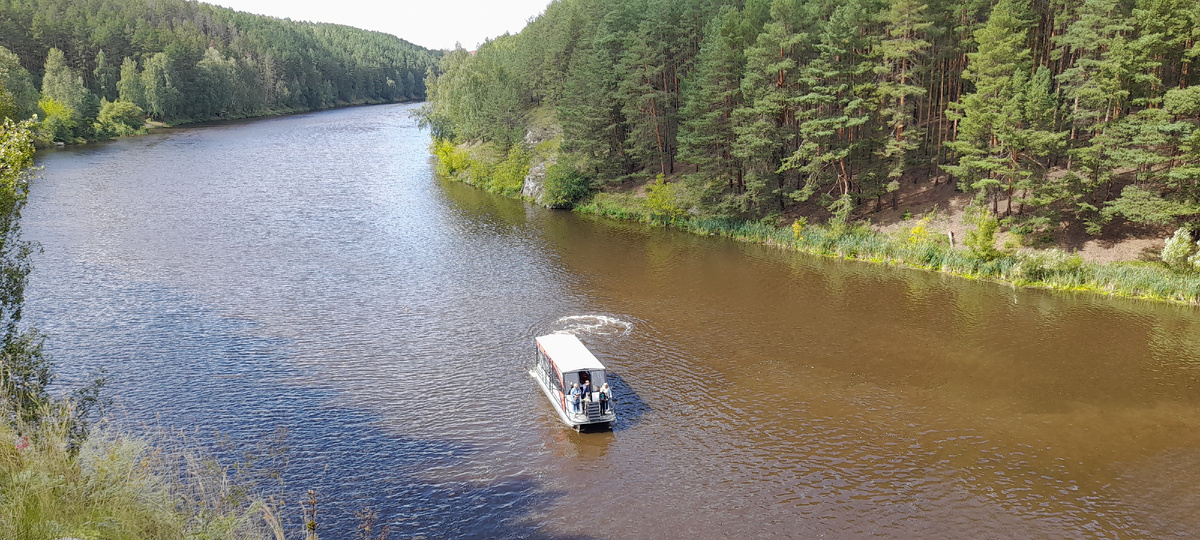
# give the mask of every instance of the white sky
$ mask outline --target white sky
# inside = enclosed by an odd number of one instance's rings
[[[474,49],[488,38],[495,38],[507,32],[515,34],[521,30],[529,20],[544,11],[550,0],[252,0],[200,0],[205,2],[248,12],[295,20],[334,23],[389,33],[421,46],[433,49],[451,49],[458,41],[467,49]]]

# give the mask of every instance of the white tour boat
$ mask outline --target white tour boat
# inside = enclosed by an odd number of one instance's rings
[[[570,334],[553,334],[535,338],[537,353],[535,364],[529,373],[536,380],[564,423],[578,430],[584,427],[610,427],[616,419],[615,409],[610,390],[606,400],[601,400],[600,389],[607,382],[605,366],[588,350],[578,338]],[[574,383],[582,386],[585,381],[590,381],[590,391],[577,405],[571,402],[570,392]],[[601,409],[606,404],[606,410]]]

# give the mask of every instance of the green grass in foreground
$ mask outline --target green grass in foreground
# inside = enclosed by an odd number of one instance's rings
[[[14,426],[0,420],[0,538],[33,540],[69,538],[90,539],[283,539],[277,508],[266,502],[251,500],[246,490],[232,483],[227,470],[198,452],[178,434],[160,434],[154,437],[136,436],[109,429],[95,429],[77,450],[70,448],[66,416],[50,412],[35,424]]]
[[[782,228],[762,223],[691,217],[673,220],[658,219],[646,206],[644,199],[630,194],[599,193],[575,208],[577,212],[667,226],[702,235],[714,235],[818,255],[929,270],[970,278],[1008,283],[1019,286],[1095,292],[1111,295],[1193,304],[1200,303],[1200,275],[1193,273],[1178,273],[1161,264],[1148,262],[1091,263],[1059,250],[1026,250],[989,257],[979,257],[968,250],[952,248],[946,238],[916,229],[897,236],[885,235],[862,225],[851,224],[843,227],[806,225],[798,228]]]

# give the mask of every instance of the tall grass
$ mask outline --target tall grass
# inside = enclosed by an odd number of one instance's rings
[[[177,434],[133,435],[109,427],[94,430],[78,449],[70,449],[68,418],[59,411],[47,411],[36,424],[0,424],[0,539],[70,539],[280,539],[284,537],[276,509],[268,501],[250,499],[248,492],[231,481],[228,471]]]

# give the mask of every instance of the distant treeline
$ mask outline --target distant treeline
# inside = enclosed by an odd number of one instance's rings
[[[438,78],[432,79],[426,121],[437,137],[457,142],[484,140],[508,147],[522,140],[525,115],[539,106],[554,110],[563,129],[563,155],[596,184],[632,176],[676,175],[690,198],[687,205],[705,215],[742,219],[778,215],[800,204],[818,204],[839,219],[892,204],[901,181],[944,177],[977,196],[976,204],[1024,232],[1057,227],[1066,219],[1085,224],[1093,233],[1114,220],[1166,225],[1195,222],[1200,214],[1200,73],[1200,1],[1179,0],[557,0],[519,34],[490,41],[473,54],[460,50],[443,57]]]
[[[20,119],[38,112],[58,140],[97,138],[98,131],[131,123],[138,112],[165,122],[189,122],[326,108],[340,105],[425,99],[424,73],[442,55],[386,34],[337,25],[301,22],[255,15],[186,0],[0,0],[0,46],[10,52],[0,50],[0,86],[8,92],[0,97],[0,114]]]

